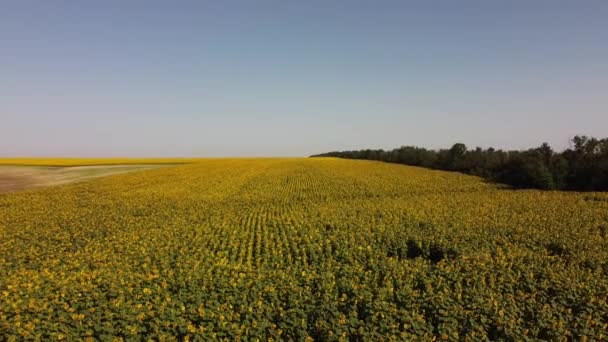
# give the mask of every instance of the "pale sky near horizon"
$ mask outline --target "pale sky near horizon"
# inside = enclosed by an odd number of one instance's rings
[[[396,147],[407,144],[439,149],[460,141],[471,147],[528,148],[546,141],[559,150],[576,134],[608,137],[608,1],[214,1],[0,1],[0,156],[302,156],[335,150]]]

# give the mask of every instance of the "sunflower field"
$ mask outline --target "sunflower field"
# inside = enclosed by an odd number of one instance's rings
[[[324,158],[271,158],[267,159],[198,159],[185,164],[105,177],[62,186],[0,194],[0,340],[155,340],[298,341],[505,340],[608,340],[608,194],[510,190],[471,176],[385,163]],[[78,161],[57,161],[54,165],[74,164]],[[85,164],[108,163],[89,159]]]

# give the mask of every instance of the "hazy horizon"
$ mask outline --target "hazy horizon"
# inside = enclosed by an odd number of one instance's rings
[[[481,1],[441,2],[358,1],[348,2],[224,2],[220,3],[140,1],[128,2],[110,1],[85,4],[66,1],[6,1],[0,5],[0,157],[136,157],[303,156],[330,151],[369,148],[390,149],[408,144],[437,149],[462,141],[469,147],[530,148],[547,141],[557,150],[567,147],[570,138],[578,134],[605,137],[607,124],[608,69],[608,1],[512,1],[504,3]]]

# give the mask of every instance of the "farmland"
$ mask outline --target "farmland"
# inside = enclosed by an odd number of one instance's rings
[[[608,194],[505,189],[472,176],[385,163],[327,158],[301,159],[200,159],[184,164],[109,176],[72,184],[0,194],[0,336],[10,338],[131,340],[145,337],[162,339],[261,340],[478,340],[575,339],[603,340],[608,338]],[[109,161],[29,161],[28,165],[85,165],[113,164]]]
[[[63,184],[71,183],[109,175],[143,170],[166,166],[170,166],[174,164],[128,164],[122,165],[118,164],[106,165],[63,166],[53,166],[37,165],[32,166],[28,165],[2,165],[0,162],[0,193]]]

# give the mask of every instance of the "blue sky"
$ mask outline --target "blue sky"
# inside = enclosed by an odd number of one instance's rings
[[[334,150],[366,148],[391,148],[406,144],[437,148],[461,141],[472,147],[527,148],[546,141],[558,148],[566,147],[570,136],[584,134],[605,137],[608,132],[608,1],[596,1],[140,1],[4,1],[0,2],[0,156],[298,156]]]

